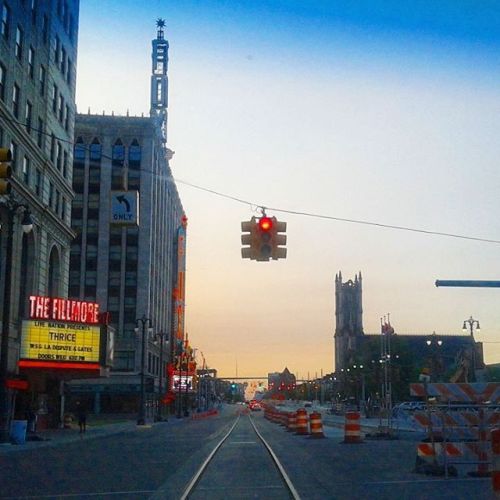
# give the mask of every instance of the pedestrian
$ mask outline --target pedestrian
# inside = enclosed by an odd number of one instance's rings
[[[78,418],[79,430],[80,434],[85,433],[86,431],[86,420],[87,416],[85,407],[82,403],[78,401],[77,404],[77,414]]]

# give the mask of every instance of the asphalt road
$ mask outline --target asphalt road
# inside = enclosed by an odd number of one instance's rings
[[[0,454],[0,498],[147,499],[178,499],[194,473],[234,422],[236,406],[228,406],[220,416],[197,421],[184,419],[129,432],[42,448]],[[491,499],[490,479],[444,479],[418,475],[412,472],[415,460],[416,441],[402,439],[395,441],[366,441],[361,444],[347,445],[342,443],[342,429],[326,428],[327,439],[313,439],[288,433],[283,428],[264,419],[262,412],[251,414],[261,433],[273,448],[302,499]],[[205,476],[211,480],[199,483],[202,493],[195,498],[240,498],[249,493],[245,498],[276,499],[276,488],[258,488],[259,485],[279,485],[267,473],[272,467],[267,456],[251,443],[256,438],[244,424],[232,437],[226,448],[212,465],[215,474]]]

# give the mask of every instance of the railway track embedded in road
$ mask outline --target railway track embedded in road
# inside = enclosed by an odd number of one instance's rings
[[[267,487],[274,488],[272,497],[276,498],[278,493],[294,500],[300,500],[300,496],[291,481],[279,460],[271,447],[258,430],[251,416],[238,415],[235,421],[225,435],[215,446],[189,482],[180,499],[185,500],[198,497],[203,498],[210,498],[210,489],[200,487],[201,483],[217,486],[212,490],[224,489],[226,498],[231,498],[231,484],[222,484],[219,471],[211,469],[210,466],[225,453],[228,455],[230,465],[236,461],[232,458],[236,449],[253,444],[259,444],[265,449],[265,453],[260,453],[260,450],[252,449],[254,455],[259,453],[263,464],[255,469],[266,470],[269,475],[274,475],[269,481],[277,480],[276,485]],[[241,424],[246,421],[250,422],[253,435],[257,436],[258,441],[249,441],[247,435],[245,441],[230,441],[236,430],[247,431],[248,427]],[[245,453],[239,449],[235,459],[240,462],[245,460]],[[274,469],[269,467],[269,458],[274,465]],[[255,456],[253,456],[252,465],[255,468]],[[233,477],[228,471],[228,478]],[[239,463],[240,468],[245,464]],[[196,488],[204,490],[198,492]]]

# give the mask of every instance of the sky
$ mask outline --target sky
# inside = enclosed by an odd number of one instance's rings
[[[169,55],[168,147],[176,152],[171,165],[188,219],[186,326],[192,344],[203,352],[208,365],[224,376],[261,376],[287,367],[300,378],[333,371],[334,277],[341,270],[345,281],[361,270],[363,277],[363,316],[365,333],[379,333],[381,317],[389,313],[396,333],[460,333],[463,321],[471,316],[480,321],[487,363],[500,362],[500,289],[435,288],[435,279],[499,279],[500,245],[276,212],[273,208],[498,240],[500,131],[500,5],[497,1],[459,0],[360,1],[220,0],[169,2],[165,0],[85,0],[81,2],[78,57],[77,104],[79,112],[133,114],[149,113],[149,79],[151,72],[151,39],[156,36],[155,19],[166,18]],[[241,259],[240,224],[255,215],[258,206],[268,207],[267,213],[287,222],[288,256],[283,260],[264,263]],[[182,180],[241,199],[243,204],[180,184]]]

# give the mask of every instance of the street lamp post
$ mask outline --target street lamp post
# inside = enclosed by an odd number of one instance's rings
[[[157,420],[161,422],[163,418],[162,415],[162,401],[163,379],[163,353],[165,338],[169,335],[164,332],[160,332],[156,334],[156,340],[160,342],[160,357],[159,362],[160,366],[159,375],[159,394],[158,409]],[[169,342],[167,339],[166,343],[168,344]]]
[[[443,342],[442,340],[437,338],[435,331],[431,336],[426,342],[427,346],[431,347],[431,351],[432,369],[431,367],[432,377],[434,378],[433,382],[437,382],[437,371],[436,367],[437,363],[436,359],[437,349],[442,346]]]
[[[476,331],[480,331],[479,321],[474,319],[471,315],[470,318],[463,322],[463,331],[467,333],[468,327],[467,329],[467,324],[470,330],[470,334],[472,350],[472,382],[476,382],[476,352],[474,336],[473,335],[475,326]]]
[[[137,425],[145,425],[145,365],[146,343],[146,326],[149,322],[148,334],[152,327],[152,320],[144,315],[142,317],[136,320],[138,326],[137,331],[139,328],[139,324],[141,324],[142,328],[141,369],[141,380],[140,401],[140,405],[137,423]]]
[[[33,222],[30,211],[28,206],[11,200],[1,206],[6,208],[7,216],[7,235],[4,280],[3,314],[2,321],[2,335],[0,349],[0,443],[8,443],[10,440],[10,434],[9,429],[11,412],[10,395],[6,385],[8,374],[8,365],[10,326],[10,303],[12,287],[11,279],[13,246],[14,224],[14,216],[23,208],[23,218],[21,222],[23,232],[27,234],[33,229]]]

